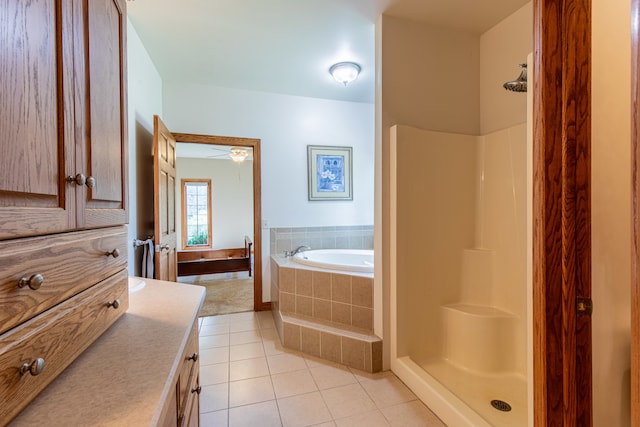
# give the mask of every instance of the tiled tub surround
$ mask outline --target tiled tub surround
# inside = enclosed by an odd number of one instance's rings
[[[297,264],[284,256],[271,256],[271,282],[272,308],[275,322],[284,347],[301,351],[307,354],[369,372],[376,372],[382,370],[382,342],[373,332],[373,275],[368,273],[349,273],[318,269]]]
[[[338,226],[316,227],[270,228],[270,255],[283,255],[285,251],[289,251],[303,245],[309,246],[313,249],[373,249],[373,225],[365,225],[361,226]]]

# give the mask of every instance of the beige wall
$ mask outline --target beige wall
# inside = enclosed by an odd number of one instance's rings
[[[533,4],[529,3],[480,36],[480,134],[485,135],[517,124],[526,122],[526,94],[506,91],[502,86],[505,82],[515,80],[519,75],[521,70],[517,64],[526,63],[527,56],[533,49]]]
[[[397,306],[402,308],[397,311],[397,330],[398,356],[409,356],[418,364],[443,355],[442,340],[443,329],[440,306],[461,301],[462,252],[466,248],[472,248],[474,244],[476,173],[478,138],[473,136],[428,131],[406,126],[394,126],[391,130],[391,148],[397,161],[397,168],[391,182],[397,205],[395,213]]]
[[[594,426],[625,426],[630,424],[629,414],[630,278],[630,53],[630,31],[631,17],[629,0],[593,0],[592,5],[593,28],[592,67],[592,278],[592,294],[594,302],[593,325],[593,374]]]
[[[229,160],[209,159],[178,158],[176,172],[176,203],[181,207],[181,180],[185,178],[211,179],[212,193],[212,222],[213,248],[218,249],[243,247],[245,234],[253,239],[253,162],[249,161],[238,163]],[[177,215],[178,246],[181,247],[181,215]]]

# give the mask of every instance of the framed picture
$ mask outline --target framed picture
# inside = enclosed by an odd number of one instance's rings
[[[320,146],[316,146],[308,145],[308,174],[309,196],[309,201],[332,200],[353,200],[352,187],[352,147]]]

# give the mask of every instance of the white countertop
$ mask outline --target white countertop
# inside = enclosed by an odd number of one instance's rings
[[[130,294],[129,309],[26,408],[12,422],[10,426],[145,426],[155,425],[178,372],[183,351],[205,295],[204,287],[177,283],[129,277],[130,289],[140,288]],[[135,286],[143,279],[145,286]]]

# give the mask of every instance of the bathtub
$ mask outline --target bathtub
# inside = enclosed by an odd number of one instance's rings
[[[343,249],[321,249],[319,250],[311,250],[298,253],[293,257],[293,261],[300,264],[326,269],[356,272],[373,273],[374,269],[374,257],[373,250]]]

